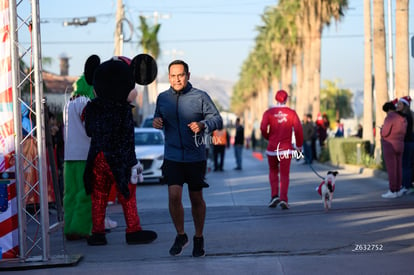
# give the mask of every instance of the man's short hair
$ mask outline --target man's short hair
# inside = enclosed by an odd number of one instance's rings
[[[182,65],[184,66],[184,70],[187,75],[189,72],[189,67],[187,63],[182,60],[175,60],[171,62],[168,67],[168,72],[170,71],[170,67],[173,65]]]

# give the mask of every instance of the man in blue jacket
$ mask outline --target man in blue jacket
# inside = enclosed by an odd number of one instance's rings
[[[187,183],[190,197],[195,233],[193,240],[193,257],[201,257],[205,256],[203,232],[206,211],[206,207],[201,188],[208,186],[204,181],[204,173],[206,165],[205,143],[212,141],[204,139],[206,133],[210,133],[217,129],[222,128],[222,119],[216,107],[207,93],[193,87],[189,81],[190,75],[188,64],[180,60],[174,60],[168,68],[170,88],[158,95],[153,123],[153,128],[164,129],[165,139],[165,150],[163,168],[163,174],[165,181],[168,185],[169,203],[169,211],[177,233],[174,243],[169,252],[174,256],[181,255],[183,248],[187,246],[189,241],[184,229],[184,210],[182,202],[183,183]]]

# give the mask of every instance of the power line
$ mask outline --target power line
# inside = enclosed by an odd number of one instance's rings
[[[239,42],[252,41],[256,38],[244,38],[238,37],[240,38],[216,38],[194,39],[188,39],[166,40],[160,41],[160,43],[186,43],[213,42],[211,43],[220,42]],[[87,41],[83,40],[79,41],[71,40],[73,41],[42,41],[42,44],[50,44],[48,45],[55,44],[105,44],[112,43],[114,42],[109,40],[107,41]],[[365,34],[350,34],[346,35],[334,35],[322,36],[322,39],[334,39],[357,38],[363,38]],[[140,41],[131,40],[130,43],[137,43]],[[413,36],[413,33],[408,34]]]

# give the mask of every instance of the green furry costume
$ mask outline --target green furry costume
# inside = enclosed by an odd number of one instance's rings
[[[74,84],[74,90],[71,96],[70,101],[66,104],[64,113],[65,141],[64,182],[64,195],[63,199],[64,215],[64,234],[68,240],[78,239],[88,237],[91,233],[92,228],[91,199],[90,195],[86,194],[84,186],[83,178],[90,141],[84,130],[83,111],[88,101],[94,98],[93,87],[86,82],[83,74]]]

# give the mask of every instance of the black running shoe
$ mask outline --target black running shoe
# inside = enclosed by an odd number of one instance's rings
[[[183,250],[188,244],[189,243],[188,238],[186,234],[181,235],[177,234],[175,241],[173,245],[170,249],[169,253],[173,256],[178,256],[182,254]]]
[[[205,256],[204,243],[204,238],[202,237],[195,237],[194,235],[193,242],[193,249],[192,253],[193,257],[203,257]]]
[[[286,210],[289,209],[289,205],[284,201],[281,201],[279,204],[282,209],[282,210]]]
[[[92,233],[92,234],[87,240],[88,245],[93,246],[97,246],[106,245],[107,243],[107,242],[106,238],[105,233]]]
[[[280,200],[278,196],[273,196],[268,205],[268,207],[273,208],[274,208],[279,204]]]
[[[141,231],[129,232],[131,233],[126,233],[126,240],[127,244],[147,244],[153,242],[157,237],[157,233],[153,231],[149,230],[139,230]]]

